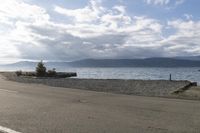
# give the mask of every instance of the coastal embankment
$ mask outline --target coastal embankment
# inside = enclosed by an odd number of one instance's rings
[[[169,97],[176,97],[176,93],[177,94],[186,90],[192,86],[195,86],[195,84],[189,81],[179,81],[159,80],[133,80],[113,79],[85,79],[67,78],[63,78],[59,79],[55,78],[40,78],[20,77],[16,76],[14,73],[10,72],[6,72],[4,73],[0,73],[2,74],[9,80],[24,83],[31,83],[42,84],[55,87],[60,87],[78,89],[96,91],[103,92],[107,92],[123,94],[134,95],[148,96]]]

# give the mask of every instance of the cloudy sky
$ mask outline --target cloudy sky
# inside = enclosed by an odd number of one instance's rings
[[[1,63],[10,62],[21,60],[62,60],[66,61],[77,60],[87,58],[133,58],[160,57],[181,56],[200,55],[200,1],[198,0],[0,0],[0,59]]]

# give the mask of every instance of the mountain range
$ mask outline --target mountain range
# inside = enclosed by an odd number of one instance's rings
[[[69,67],[200,67],[200,56],[194,56],[192,57],[180,57],[166,58],[158,57],[154,58],[138,59],[87,59],[69,62],[45,62],[45,64],[49,70],[51,68],[56,68],[61,69]],[[0,69],[13,70],[18,70],[22,69],[29,70],[33,70],[37,64],[37,62],[25,61],[20,61],[22,62],[18,62],[11,64],[0,65]]]

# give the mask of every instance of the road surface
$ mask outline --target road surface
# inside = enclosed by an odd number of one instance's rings
[[[173,99],[150,97],[134,96],[114,94],[65,88],[58,88],[35,84],[26,84],[8,81],[4,80],[3,77],[0,77],[0,126],[4,127],[23,133],[200,133],[200,101]]]

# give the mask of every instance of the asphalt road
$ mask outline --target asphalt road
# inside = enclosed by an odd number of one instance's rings
[[[51,87],[42,85],[32,84],[25,84],[3,80],[2,76],[0,79],[0,126],[6,127],[22,133],[200,133],[200,101],[173,99],[159,98],[136,96],[122,95],[98,92],[73,89]]]

